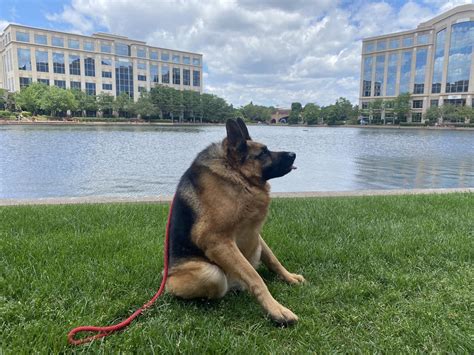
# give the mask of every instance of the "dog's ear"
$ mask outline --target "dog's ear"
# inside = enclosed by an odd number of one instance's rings
[[[245,139],[247,140],[251,140],[251,138],[249,134],[249,132],[245,123],[239,116],[237,119],[237,122],[242,132]]]
[[[227,136],[228,146],[229,148],[234,150],[241,154],[246,153],[247,147],[246,140],[238,123],[232,119],[228,119],[226,123]]]

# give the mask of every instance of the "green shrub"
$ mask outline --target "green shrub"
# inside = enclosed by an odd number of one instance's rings
[[[8,117],[13,116],[15,115],[11,112],[6,110],[0,110],[0,118],[10,118]]]
[[[22,111],[21,114],[23,117],[31,117],[32,115],[32,113],[28,111]]]

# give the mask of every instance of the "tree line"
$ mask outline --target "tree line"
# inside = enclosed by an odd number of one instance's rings
[[[0,93],[0,108],[2,104],[7,112],[22,112],[33,115],[48,115],[52,117],[81,116],[79,117],[96,116],[101,118],[122,117],[139,117],[150,120],[155,119],[169,120],[181,122],[187,121],[194,122],[223,122],[235,116],[235,109],[223,99],[215,95],[186,90],[182,91],[162,85],[153,88],[148,92],[142,92],[136,103],[127,93],[123,93],[116,97],[106,93],[101,93],[97,95],[90,95],[80,90],[66,89],[50,86],[40,83],[34,83],[15,93]]]
[[[122,117],[127,118],[138,117],[145,120],[169,120],[173,122],[209,122],[213,123],[224,122],[229,118],[241,118],[252,122],[269,122],[278,109],[272,106],[257,105],[252,102],[239,108],[235,108],[223,99],[215,95],[186,90],[182,91],[162,85],[157,86],[146,92],[142,92],[136,102],[125,92],[116,97],[106,93],[90,95],[80,90],[65,89],[34,82],[17,93],[8,93],[0,88],[0,117],[14,117],[16,112],[21,112],[25,115],[48,115],[54,117],[98,117],[104,119]],[[360,108],[343,97],[338,98],[334,104],[323,106],[308,102],[304,107],[298,102],[293,102],[288,117],[284,119],[290,124],[304,124],[309,125],[326,124],[330,125],[351,124],[358,124],[360,120],[367,120],[369,124],[404,123],[412,111],[412,96],[408,93],[404,93],[391,100],[376,99]],[[424,113],[423,120],[426,125],[445,122],[474,122],[474,108],[467,106],[457,106],[446,104],[441,106],[432,106]],[[6,111],[1,111],[2,105]]]

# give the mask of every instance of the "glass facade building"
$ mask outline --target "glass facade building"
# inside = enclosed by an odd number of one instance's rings
[[[464,104],[474,106],[474,63],[473,58],[474,36],[474,4],[469,4],[456,7],[426,22],[420,24],[417,28],[413,30],[367,38],[362,41],[361,70],[359,101],[359,107],[368,107],[370,102],[377,99],[389,101],[404,93],[410,93],[412,102],[412,115],[408,120],[414,118],[423,120],[423,116],[427,109],[432,105],[440,106],[446,103]]]
[[[114,96],[124,93],[137,100],[141,92],[148,91],[156,85],[165,85],[181,90],[190,90],[202,92],[202,54],[187,52],[150,46],[146,42],[129,39],[128,37],[103,33],[96,33],[91,36],[87,36],[19,25],[9,24],[0,34],[0,87],[12,92],[18,91],[22,88],[36,82],[66,88],[82,90],[90,94],[108,93]]]

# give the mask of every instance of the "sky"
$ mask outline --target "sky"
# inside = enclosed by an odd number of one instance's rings
[[[203,54],[203,75],[204,91],[222,97],[237,108],[251,101],[255,104],[289,107],[291,102],[314,103],[321,105],[330,105],[339,97],[345,97],[354,103],[358,102],[362,38],[417,28],[418,23],[426,21],[456,6],[474,2],[470,0],[369,1],[323,0],[152,0],[73,0],[65,1],[43,0],[0,0],[0,32],[9,22],[37,27],[67,31],[88,35],[98,31],[124,35],[130,38],[145,41],[150,45],[199,53]]]

